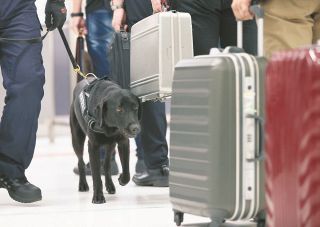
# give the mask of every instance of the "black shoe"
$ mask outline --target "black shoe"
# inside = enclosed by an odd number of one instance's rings
[[[20,178],[12,179],[2,176],[0,178],[0,188],[6,188],[11,198],[16,201],[23,203],[30,203],[42,200],[41,189],[30,183],[29,183],[25,177]]]
[[[138,174],[140,174],[146,171],[146,167],[143,159],[138,159],[135,166],[135,172]]]
[[[115,160],[112,160],[111,163],[111,175],[118,175],[118,172],[119,174],[118,166]],[[90,164],[89,162],[88,162],[85,167],[85,174],[88,175],[92,175]],[[103,168],[104,164],[104,162],[105,161],[101,160],[100,168],[101,168],[100,170],[102,175],[105,175],[104,166]],[[74,166],[73,172],[78,175],[79,175],[79,170],[77,165],[75,168]]]
[[[166,166],[164,166],[159,169],[147,169],[144,173],[140,174],[135,174],[132,179],[135,184],[139,186],[147,186],[164,187],[168,187],[169,185],[169,168]]]

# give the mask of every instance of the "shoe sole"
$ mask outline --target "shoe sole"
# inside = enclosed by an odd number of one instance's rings
[[[153,182],[146,182],[140,183],[142,182],[136,182],[135,179],[132,179],[135,184],[139,186],[147,186],[162,187],[168,187],[169,185],[169,184],[168,180],[157,180]]]
[[[42,200],[42,196],[38,197],[35,197],[31,199],[22,198],[22,197],[15,195],[15,194],[8,191],[9,196],[14,200],[21,203],[31,203],[36,202]]]

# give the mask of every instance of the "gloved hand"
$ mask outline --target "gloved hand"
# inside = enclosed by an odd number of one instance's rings
[[[46,6],[45,9],[45,22],[47,29],[51,31],[58,27],[62,27],[66,19],[66,16],[67,10],[65,6],[65,0],[47,0]]]

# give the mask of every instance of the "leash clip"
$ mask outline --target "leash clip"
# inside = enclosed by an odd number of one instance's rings
[[[83,73],[81,70],[79,65],[78,65],[74,68],[74,72],[78,74],[84,78],[87,79],[87,78]]]

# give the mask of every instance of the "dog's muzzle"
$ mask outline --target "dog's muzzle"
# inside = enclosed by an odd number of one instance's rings
[[[127,135],[129,136],[127,137],[136,137],[141,130],[140,125],[136,123],[131,123],[127,129],[125,130]]]

